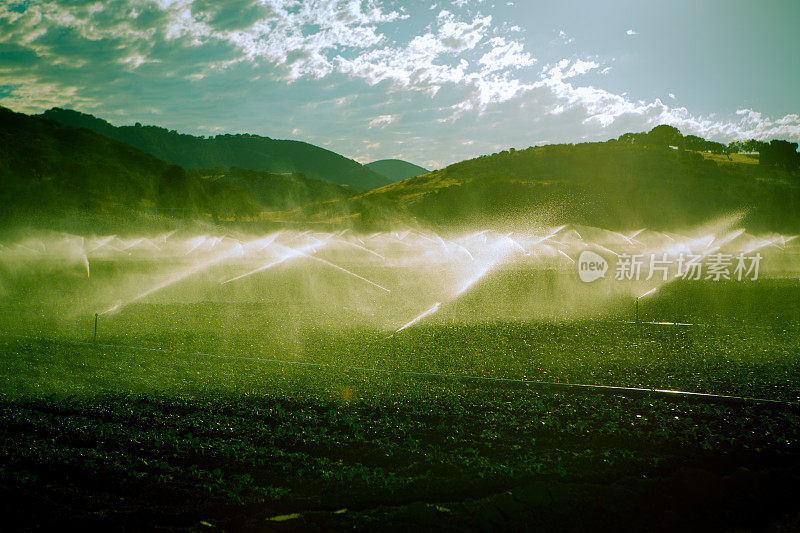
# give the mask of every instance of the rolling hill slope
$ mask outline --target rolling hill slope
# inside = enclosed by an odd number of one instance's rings
[[[671,229],[688,226],[719,216],[741,213],[749,228],[794,232],[800,231],[800,175],[796,172],[737,162],[718,163],[697,152],[665,148],[635,146],[611,141],[606,143],[589,143],[574,145],[553,145],[499,153],[453,164],[443,169],[388,185],[342,202],[327,204],[325,208],[333,217],[342,212],[358,213],[366,225],[388,226],[411,222],[425,226],[459,228],[505,227],[522,228],[528,225],[572,223],[622,229],[644,227]]]
[[[422,167],[406,161],[395,159],[385,159],[366,164],[364,166],[379,174],[383,175],[393,182],[399,181],[429,172],[428,170]]]
[[[264,172],[240,168],[188,171],[91,130],[67,127],[53,121],[0,109],[0,195],[8,213],[56,212],[72,208],[96,213],[112,206],[177,208],[234,219],[297,224],[321,224],[365,230],[410,227],[445,229],[507,228],[512,230],[544,225],[571,223],[615,229],[651,228],[673,231],[722,216],[740,215],[747,229],[800,233],[800,172],[785,167],[758,165],[751,156],[733,156],[614,141],[573,145],[553,145],[506,151],[462,162],[361,193],[297,172]],[[206,139],[166,132],[180,141],[163,149],[176,149],[182,141],[194,151],[209,141],[217,148],[229,140],[238,148],[249,140],[262,147],[265,138],[232,135]],[[157,128],[115,128],[103,122],[113,132],[140,130],[155,131],[154,140],[165,134]]]
[[[49,216],[72,211],[95,213],[121,208],[132,209],[152,208],[177,209],[187,213],[202,213],[225,216],[246,216],[259,212],[251,193],[232,184],[203,180],[136,148],[86,129],[74,129],[49,120],[25,115],[0,107],[0,200],[3,218]]]
[[[41,116],[74,127],[84,127],[135,147],[172,164],[176,164],[188,169],[206,169],[219,168],[225,170],[232,167],[274,173],[299,172],[310,178],[348,186],[361,191],[388,184],[391,180],[374,172],[355,161],[325,149],[301,141],[279,140],[249,134],[231,135],[227,134],[207,138],[184,134],[154,126],[114,126],[104,120],[87,114],[53,107]]]
[[[0,107],[0,212],[0,218],[8,225],[16,221],[23,222],[38,218],[50,220],[68,213],[78,213],[91,216],[110,213],[122,221],[135,214],[157,213],[168,216],[192,217],[206,215],[234,220],[255,219],[263,212],[292,210],[306,204],[347,199],[355,194],[352,190],[326,181],[310,179],[299,173],[273,174],[234,168],[224,171],[187,171],[131,146],[84,128],[73,128],[44,118],[25,115]]]
[[[252,193],[254,201],[258,204],[263,211],[290,210],[309,204],[337,200],[346,200],[356,195],[351,189],[321,180],[311,179],[300,173],[289,173],[277,174],[248,170],[235,167],[221,173],[212,173],[209,179],[243,189]]]

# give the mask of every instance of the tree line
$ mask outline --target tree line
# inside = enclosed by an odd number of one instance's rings
[[[774,139],[768,142],[754,139],[743,141],[734,141],[728,144],[711,141],[695,135],[683,135],[677,128],[667,125],[658,125],[648,132],[636,133],[626,133],[617,138],[616,142],[627,144],[650,147],[672,147],[685,150],[701,151],[726,155],[733,153],[757,153],[759,157],[759,164],[764,166],[782,168],[789,170],[795,170],[800,169],[800,155],[797,151],[799,143]]]

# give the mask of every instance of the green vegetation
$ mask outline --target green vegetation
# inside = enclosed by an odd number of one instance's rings
[[[369,163],[364,166],[369,169],[388,178],[391,182],[399,181],[429,172],[428,170],[420,166],[405,161],[394,159],[386,159]]]
[[[729,155],[735,153],[758,153],[759,164],[768,167],[775,167],[787,170],[800,170],[800,154],[797,153],[798,143],[791,143],[784,140],[773,140],[768,142],[752,139],[745,141],[734,141],[726,145],[718,142],[710,141],[694,135],[682,135],[677,128],[667,125],[660,125],[645,133],[626,133],[619,137],[618,142],[625,144],[659,148],[670,147],[687,150],[698,151]]]
[[[119,214],[122,219],[131,213],[158,212],[186,217],[207,214],[217,216],[247,216],[258,212],[251,195],[241,188],[219,181],[202,180],[177,166],[171,165],[137,149],[89,130],[66,127],[51,121],[31,117],[0,108],[0,201],[4,206],[1,216],[5,227],[66,217],[75,212],[91,214]]]
[[[86,128],[140,149],[168,162],[189,169],[226,169],[234,167],[277,174],[289,172],[301,173],[310,178],[348,186],[356,190],[366,190],[386,184],[389,180],[352,160],[330,151],[304,142],[274,139],[248,134],[231,135],[224,134],[206,138],[183,134],[155,126],[144,126],[140,125],[116,127],[103,120],[93,116],[65,109],[53,108],[40,116],[68,126]]]
[[[50,528],[62,523],[102,526],[197,528],[203,522],[228,529],[374,527],[385,521],[419,527],[550,527],[579,531],[589,522],[598,530],[641,528],[660,530],[702,526],[713,530],[796,523],[800,413],[782,408],[701,404],[690,401],[505,389],[346,370],[347,366],[367,363],[442,371],[506,375],[526,369],[528,378],[588,380],[635,384],[644,377],[652,385],[692,385],[697,388],[787,398],[797,394],[798,361],[787,355],[797,344],[774,341],[752,329],[648,329],[616,324],[579,323],[559,326],[497,324],[484,327],[433,327],[411,330],[399,338],[370,340],[369,331],[350,338],[318,335],[301,360],[330,363],[328,368],[284,366],[243,359],[75,345],[59,341],[3,340],[0,379],[4,395],[0,402],[0,478],[7,521]],[[228,355],[271,356],[257,344],[265,339],[242,330]],[[129,330],[127,335],[101,341],[147,342],[148,333]],[[181,339],[187,323],[177,319],[168,339]],[[187,308],[178,312],[200,317],[210,309]]]
[[[2,194],[10,208],[5,217],[63,219],[70,210],[125,219],[147,207],[159,216],[320,226],[331,229],[384,230],[402,227],[475,229],[489,226],[517,229],[538,225],[575,223],[622,230],[643,227],[678,230],[721,215],[743,214],[742,223],[752,231],[797,232],[800,228],[800,174],[796,144],[775,140],[770,143],[752,140],[724,145],[681,133],[673,127],[660,125],[647,133],[627,134],[609,142],[534,147],[479,157],[358,194],[330,182],[365,188],[387,183],[390,179],[354,182],[375,173],[341,156],[294,141],[278,141],[251,135],[222,135],[212,138],[195,137],[148,126],[115,127],[92,116],[56,108],[42,115],[78,129],[2,110],[4,141],[0,169]],[[425,170],[401,161],[389,160],[373,164],[393,179]],[[121,140],[164,159],[158,159],[108,137]],[[758,157],[737,152],[758,151]]]
[[[715,217],[742,213],[744,225],[753,230],[796,232],[800,229],[800,172],[778,166],[715,162],[696,151],[670,148],[665,144],[654,145],[647,142],[624,142],[625,136],[618,141],[534,147],[523,150],[510,150],[450,165],[444,169],[389,185],[341,202],[317,207],[333,217],[346,212],[360,212],[365,225],[390,228],[411,220],[423,227],[447,227],[466,228],[503,227],[523,229],[532,225],[575,223],[623,230],[642,227],[675,231]]]
[[[355,194],[347,188],[322,180],[310,179],[300,173],[270,174],[233,167],[227,171],[215,170],[200,170],[200,175],[206,175],[216,182],[228,184],[251,192],[262,211],[278,211],[294,209],[312,203],[351,198]]]
[[[168,228],[180,225],[175,219],[197,219],[209,222],[220,219],[246,220],[255,218],[263,211],[290,210],[309,203],[348,198],[354,194],[349,189],[324,181],[314,180],[298,173],[272,174],[241,169],[187,171],[128,145],[84,128],[74,128],[41,118],[31,117],[0,108],[0,199],[5,207],[0,216],[5,230],[28,225],[87,231],[135,231],[145,229]]]
[[[796,503],[800,494],[800,286],[796,280],[797,249],[787,245],[800,226],[800,186],[791,143],[760,144],[760,158],[738,154],[664,126],[604,143],[534,147],[481,157],[358,194],[293,165],[307,148],[253,136],[191,137],[152,127],[115,128],[92,117],[56,109],[48,115],[87,123],[104,134],[0,109],[0,198],[4,203],[0,260],[0,503],[4,526],[38,528],[224,530],[376,529],[390,522],[403,529],[605,530],[795,530],[800,524]],[[630,324],[639,285],[578,285],[570,254],[592,243],[592,232],[636,246],[722,246],[729,237],[765,254],[765,277],[754,282],[663,282],[636,310],[642,320],[692,322],[691,326]],[[718,402],[686,395],[548,388],[542,382],[677,390],[748,397],[744,401]],[[425,232],[353,233],[338,230],[410,227],[472,230],[473,243]],[[586,224],[526,235],[529,249],[497,229],[568,223]],[[599,228],[648,227],[674,233],[697,224],[690,237],[636,233],[637,239]],[[281,232],[217,231],[217,224],[277,224]],[[270,172],[246,168],[288,145],[286,158]],[[104,135],[108,133],[162,150],[166,161]],[[288,225],[330,225],[336,232],[286,231]],[[407,329],[398,327],[435,302],[434,313]],[[51,229],[80,228],[78,235],[28,230],[37,224]],[[238,162],[226,171],[218,167],[223,152]],[[174,164],[183,153],[194,159],[190,170]],[[727,217],[718,229],[704,229],[713,217]]]
[[[793,528],[798,519],[800,435],[797,284],[766,282],[737,291],[733,283],[678,286],[642,305],[642,318],[653,321],[676,315],[704,322],[704,326],[651,326],[619,323],[631,314],[625,308],[604,320],[559,322],[489,321],[451,324],[448,315],[390,336],[383,330],[345,324],[337,309],[316,309],[304,301],[299,308],[268,302],[136,303],[100,319],[98,345],[81,344],[93,336],[91,317],[55,314],[57,297],[39,306],[28,300],[6,300],[0,311],[2,330],[35,337],[4,336],[0,342],[0,480],[6,520],[50,529],[66,522],[84,527],[185,528],[219,527],[233,530],[377,527],[388,522],[407,527],[473,529],[540,527],[579,532],[590,522],[595,530],[636,530]],[[700,403],[691,398],[553,391],[447,379],[420,379],[397,371],[573,383],[663,388],[774,399],[795,405]],[[459,318],[475,302],[453,310]]]

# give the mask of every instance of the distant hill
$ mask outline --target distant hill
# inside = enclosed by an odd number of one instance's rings
[[[105,213],[118,209],[179,210],[245,222],[355,228],[359,230],[415,227],[448,230],[498,229],[523,230],[542,225],[573,223],[621,230],[645,227],[675,232],[720,216],[743,214],[742,224],[750,230],[800,233],[800,170],[796,169],[796,144],[779,141],[760,144],[760,158],[728,152],[711,144],[711,151],[687,149],[669,137],[665,143],[654,143],[652,134],[627,134],[607,142],[534,147],[482,156],[361,193],[297,171],[270,172],[250,170],[234,164],[229,169],[187,170],[92,130],[166,140],[165,150],[179,150],[182,145],[199,153],[204,146],[212,152],[228,145],[232,154],[251,143],[255,151],[272,141],[259,136],[220,136],[210,139],[182,135],[151,127],[114,127],[93,117],[61,111],[56,114],[93,122],[95,127],[75,129],[45,118],[26,116],[0,107],[0,221],[75,210],[87,213]],[[254,151],[256,159],[265,157],[264,152]],[[332,154],[334,162],[345,159]],[[682,142],[696,142],[687,136]]]
[[[540,224],[573,223],[620,229],[647,227],[671,231],[733,213],[745,213],[744,224],[750,229],[792,232],[800,232],[800,172],[736,161],[714,162],[707,154],[664,147],[648,147],[610,141],[572,145],[554,145],[507,151],[454,164],[443,169],[395,183],[359,195],[353,198],[320,206],[333,218],[346,213],[357,214],[366,226],[389,227],[411,223],[425,227],[456,228],[508,227],[522,229]],[[306,213],[305,217],[324,218],[325,213]]]
[[[390,183],[389,179],[350,159],[325,149],[301,141],[279,140],[248,134],[231,135],[227,134],[208,138],[179,133],[155,126],[114,126],[102,119],[76,111],[54,108],[45,112],[42,116],[69,126],[87,128],[145,151],[169,163],[179,165],[187,169],[229,168],[234,167],[277,174],[289,172],[299,172],[310,178],[348,186],[357,191],[363,191]]]
[[[202,179],[136,148],[86,129],[76,129],[45,119],[25,115],[0,107],[0,206],[0,216],[7,222],[12,219],[29,219],[39,216],[46,217],[74,211],[97,213],[122,209],[178,211],[185,214],[200,213],[221,216],[248,216],[257,214],[259,210],[251,193],[233,184]]]
[[[403,180],[412,177],[430,172],[422,167],[406,161],[395,159],[385,159],[366,164],[364,166],[394,182]]]
[[[326,201],[347,199],[356,195],[352,190],[326,181],[310,179],[300,173],[274,174],[249,170],[233,167],[227,171],[220,173],[213,171],[200,171],[200,174],[209,174],[208,179],[243,189],[252,193],[254,201],[259,205],[262,211],[281,211],[294,209],[307,204]]]
[[[193,217],[204,215],[235,220],[259,218],[261,212],[292,210],[307,204],[351,198],[355,194],[352,190],[329,182],[311,179],[299,173],[273,174],[242,169],[187,171],[131,146],[85,128],[74,128],[38,116],[32,117],[0,107],[0,206],[0,221],[7,225],[15,220],[25,222],[37,218],[50,220],[68,213],[81,213],[86,215],[109,214],[124,222],[133,214],[160,214],[170,217]]]

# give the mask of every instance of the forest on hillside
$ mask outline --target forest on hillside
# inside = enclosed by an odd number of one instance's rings
[[[90,129],[69,127],[57,122],[0,109],[0,197],[6,207],[2,215],[8,223],[53,219],[70,212],[130,219],[128,213],[152,213],[165,218],[241,221],[352,228],[363,230],[415,227],[448,228],[507,227],[568,222],[613,228],[649,227],[665,229],[694,224],[719,216],[740,215],[748,227],[773,231],[800,232],[800,171],[796,144],[780,140],[735,142],[725,145],[682,133],[674,127],[661,125],[642,133],[627,133],[606,142],[552,145],[508,150],[452,164],[446,168],[392,183],[363,193],[299,172],[265,172],[241,167],[186,169]]]

